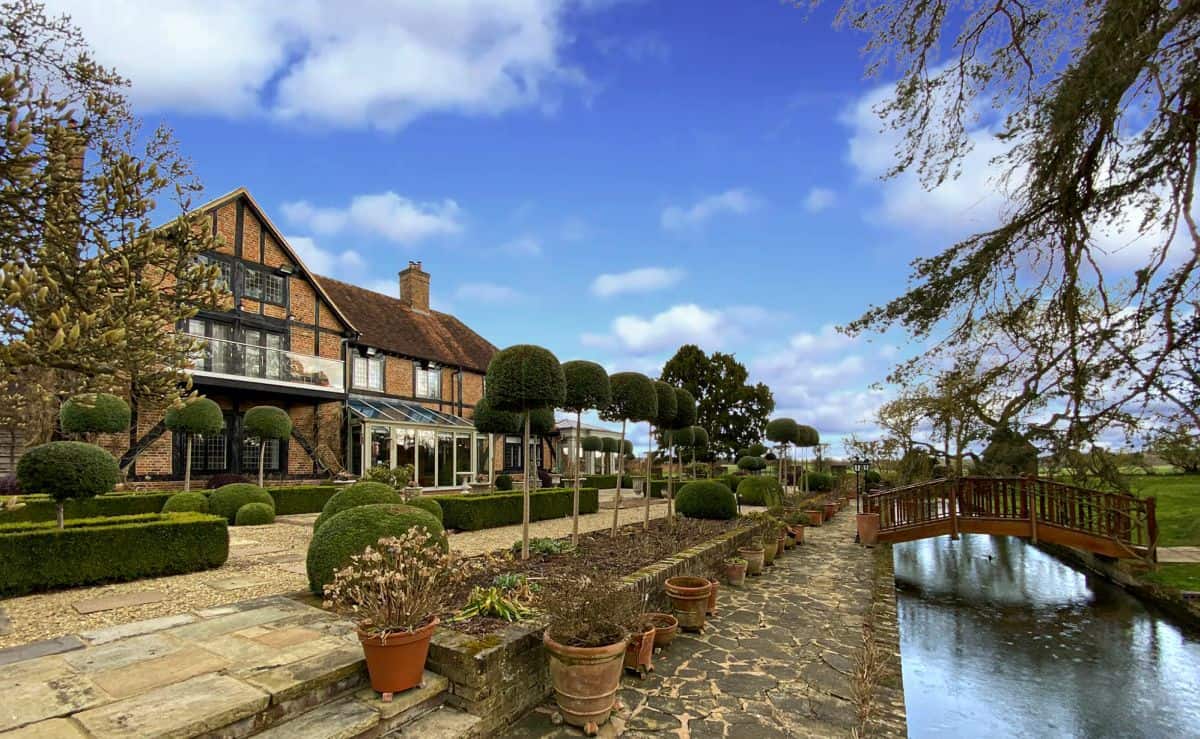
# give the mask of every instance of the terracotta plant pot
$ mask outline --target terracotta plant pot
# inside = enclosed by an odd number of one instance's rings
[[[836,503],[830,502],[824,505],[825,520],[829,520],[833,518],[838,509],[838,505]]]
[[[807,511],[809,518],[809,525],[814,526],[821,526],[824,516],[823,510],[812,509]]]
[[[747,561],[747,574],[754,576],[761,575],[765,561],[765,555],[763,547],[742,547],[738,550],[739,556]]]
[[[880,514],[876,513],[859,513],[856,517],[857,530],[860,543],[866,546],[875,546],[878,542],[878,535],[880,524]]]
[[[629,640],[627,636],[612,644],[599,647],[570,647],[555,642],[547,630],[542,638],[549,657],[549,667],[559,712],[566,723],[581,728],[588,736],[594,736],[611,715],[620,683],[624,658]]]
[[[706,608],[706,614],[711,616],[716,614],[717,608],[717,599],[719,587],[719,581],[714,578],[708,578],[711,586]]]
[[[795,547],[795,541],[790,534],[790,529],[784,529],[783,540],[785,549],[790,550]]]
[[[777,558],[782,557],[787,548],[788,538],[785,533],[781,533],[778,537],[777,542]]]
[[[679,622],[673,615],[665,613],[647,613],[646,615],[655,626],[654,642],[654,648],[658,649],[667,647],[674,639],[678,630]]]
[[[382,694],[385,700],[389,700],[392,694],[407,690],[420,684],[423,674],[431,638],[439,622],[434,616],[428,624],[410,632],[390,633],[384,641],[377,636],[368,636],[360,630],[358,634],[364,653],[372,689]]]
[[[712,584],[705,578],[688,576],[670,577],[666,582],[666,591],[671,602],[674,613],[682,629],[692,631],[703,631],[705,623],[705,613]]]
[[[804,544],[804,535],[805,527],[802,525],[794,525],[789,528],[796,545]]]
[[[741,587],[744,583],[747,570],[747,563],[731,563],[725,565],[725,573],[728,584],[735,587]]]
[[[774,566],[774,561],[778,552],[778,547],[776,539],[768,539],[764,541],[764,564],[767,566]]]
[[[640,678],[644,678],[649,672],[653,671],[652,658],[655,641],[656,627],[651,623],[646,625],[641,633],[634,633],[630,635],[624,658],[624,668],[638,673]]]

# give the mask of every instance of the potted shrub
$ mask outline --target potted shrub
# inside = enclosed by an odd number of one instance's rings
[[[659,649],[667,647],[674,639],[677,633],[679,624],[678,620],[671,614],[654,612],[645,614],[653,623],[655,627],[654,642],[654,648]]]
[[[777,550],[776,557],[782,557],[787,547],[788,538],[785,530],[781,528],[778,533],[777,540]]]
[[[747,560],[742,557],[736,557],[728,559],[724,562],[726,579],[731,586],[737,587],[741,587],[744,583],[747,567]]]
[[[642,678],[653,671],[652,658],[655,641],[656,627],[654,621],[647,614],[643,614],[634,622],[634,627],[630,631],[630,635],[624,658],[624,665],[625,669],[635,672]]]
[[[805,527],[799,523],[790,525],[790,531],[796,545],[800,545],[804,543],[804,533]]]
[[[817,509],[810,509],[806,511],[809,518],[809,526],[821,526],[824,519],[824,514],[823,510]]]
[[[749,545],[738,549],[739,556],[747,561],[747,574],[754,576],[761,575],[765,562],[765,552],[758,540],[752,540]]]
[[[705,625],[705,615],[712,586],[707,578],[692,576],[678,576],[667,579],[665,586],[667,594],[671,602],[674,613],[682,629],[693,631],[702,632]]]
[[[790,550],[794,548],[796,543],[794,539],[790,534],[790,526],[785,526],[782,531],[784,547],[785,549]]]
[[[766,534],[760,540],[760,546],[762,546],[764,553],[764,564],[767,566],[774,566],[774,561],[778,551],[777,541],[772,535]]]
[[[831,520],[838,510],[838,503],[831,501],[827,501],[824,505],[824,516],[825,520]]]
[[[580,728],[589,736],[595,735],[612,714],[630,636],[624,625],[640,611],[640,604],[613,580],[584,579],[562,583],[542,594],[541,605],[549,623],[543,635],[559,717],[567,723]]]
[[[422,678],[430,640],[439,621],[436,614],[444,609],[456,583],[458,570],[438,538],[421,526],[415,526],[398,536],[379,539],[375,545],[352,557],[348,566],[336,572],[332,583],[325,588],[326,605],[354,619],[367,664],[372,689],[382,694],[385,701],[390,701],[393,694],[417,686]]]

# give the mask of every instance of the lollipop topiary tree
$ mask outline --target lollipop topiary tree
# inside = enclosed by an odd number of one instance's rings
[[[109,393],[83,393],[70,398],[62,404],[59,415],[61,428],[64,433],[82,435],[87,438],[94,434],[107,433],[118,433],[129,429],[131,422],[131,413],[129,405],[123,399]]]
[[[583,360],[566,361],[562,366],[565,382],[565,391],[562,409],[576,414],[576,424],[573,445],[571,466],[574,474],[572,518],[572,544],[578,544],[580,480],[580,451],[587,448],[583,442],[594,441],[593,446],[602,445],[599,438],[581,439],[582,424],[581,420],[582,412],[589,410],[602,410],[610,404],[612,393],[607,371],[599,364]]]
[[[78,441],[55,441],[30,448],[17,463],[16,476],[21,490],[26,493],[47,495],[55,501],[58,529],[64,527],[64,505],[66,500],[88,498],[112,491],[119,479],[118,461],[108,452],[97,445]]]
[[[815,447],[820,444],[820,438],[819,433],[815,428],[805,425],[798,425],[798,432],[795,443],[799,447],[803,449]],[[805,494],[809,492],[809,486],[807,476],[807,459],[806,456],[802,459],[802,466],[801,470],[802,480],[802,490]]]
[[[654,383],[645,375],[634,372],[615,373],[610,378],[612,397],[611,403],[600,415],[604,420],[621,422],[621,438],[619,448],[616,495],[611,533],[615,537],[618,528],[623,474],[625,467],[625,459],[632,451],[632,443],[625,439],[627,422],[638,422],[651,420],[657,413],[657,393]]]
[[[691,429],[696,420],[697,414],[696,402],[694,396],[686,389],[675,387],[674,391],[676,398],[676,414],[670,430],[671,451],[670,455],[672,459],[681,458],[676,456],[681,442],[691,444]],[[673,520],[674,512],[674,477],[668,476],[667,488],[668,506],[668,518]]]
[[[674,387],[664,381],[656,380],[654,384],[657,412],[649,419],[650,423],[648,442],[646,476],[644,495],[645,499],[643,528],[648,531],[649,527],[652,480],[654,431],[655,428],[666,430],[673,426],[677,411],[677,401]]]
[[[192,457],[192,446],[194,437],[219,433],[224,426],[224,417],[221,409],[212,399],[195,396],[183,400],[169,408],[165,414],[164,425],[175,434],[184,434],[186,439],[185,458],[184,491],[190,491],[190,477]]]
[[[489,365],[486,377],[487,397],[495,409],[522,414],[524,420],[523,447],[524,467],[523,492],[522,559],[529,558],[530,482],[529,456],[530,426],[530,412],[540,409],[560,407],[564,400],[566,383],[562,367],[553,353],[546,349],[532,345],[516,345],[495,353]]]
[[[613,455],[619,453],[621,449],[621,445],[619,441],[610,437],[604,437],[602,440],[602,452],[604,453],[606,463],[614,461]],[[618,477],[617,486],[619,489],[621,481]],[[616,469],[615,464],[611,468],[614,473]],[[606,474],[608,468],[606,464]]]
[[[266,445],[269,440],[277,440],[282,442],[290,437],[293,426],[291,418],[283,409],[273,406],[257,406],[248,410],[245,414],[243,422],[244,431],[259,442],[258,486],[262,488],[264,481],[264,469]]]
[[[476,431],[481,433],[507,435],[518,434],[522,432],[523,419],[519,414],[500,410],[493,407],[485,396],[476,403],[473,420]],[[489,484],[494,486],[495,482],[494,471],[494,463],[489,468]]]
[[[779,477],[781,484],[786,484],[786,473],[785,469],[789,445],[798,440],[799,426],[792,418],[778,418],[770,421],[766,427],[766,438],[782,446],[783,452],[779,466]]]

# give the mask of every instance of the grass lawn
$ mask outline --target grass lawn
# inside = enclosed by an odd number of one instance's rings
[[[1139,575],[1141,579],[1161,586],[1190,591],[1200,591],[1200,564],[1160,564],[1157,571],[1148,571]]]
[[[1200,545],[1200,475],[1133,476],[1129,479],[1132,490],[1137,494],[1144,497],[1154,496],[1156,500],[1156,515],[1159,531],[1158,546]]]

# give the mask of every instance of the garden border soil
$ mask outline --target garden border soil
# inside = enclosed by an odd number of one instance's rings
[[[536,620],[507,626],[493,633],[478,635],[441,628],[433,636],[426,668],[445,677],[450,681],[446,702],[481,718],[480,729],[484,735],[509,723],[542,702],[552,691],[546,654],[542,639],[544,623]],[[758,523],[729,531],[644,567],[622,578],[625,587],[657,595],[651,602],[652,607],[666,601],[661,588],[667,578],[695,570],[706,571],[736,553],[738,547],[760,534],[767,524]]]

